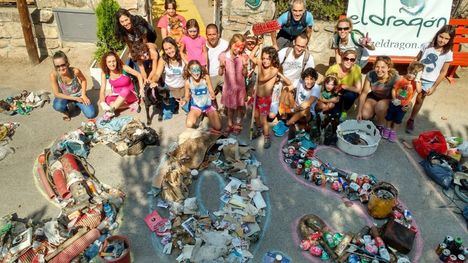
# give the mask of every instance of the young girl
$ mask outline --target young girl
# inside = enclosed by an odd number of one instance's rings
[[[124,64],[117,54],[111,51],[104,54],[101,59],[100,63],[102,71],[101,76],[101,85],[99,99],[99,104],[105,112],[105,117],[108,118],[112,117],[116,109],[124,109],[129,107],[135,110],[138,108],[138,99],[132,80],[128,75],[129,74],[135,76],[138,80],[140,88],[140,93],[143,97],[143,81],[140,73],[128,66]],[[105,97],[106,85],[108,79],[112,89],[112,94]]]
[[[159,19],[157,26],[161,31],[161,35],[163,39],[169,36],[174,38],[178,43],[183,35],[186,25],[186,19],[182,16],[176,13],[177,5],[175,0],[166,0],[164,6],[165,10],[165,14]]]
[[[221,124],[219,116],[216,110],[211,103],[215,96],[209,76],[206,71],[197,60],[191,60],[188,64],[184,72],[184,76],[186,80],[185,85],[185,98],[181,100],[181,106],[185,105],[186,103],[191,102],[190,110],[187,117],[186,123],[186,127],[191,128],[195,126],[198,119],[202,114],[206,114],[214,131],[217,132],[221,129]]]
[[[227,132],[231,132],[235,134],[240,134],[242,127],[240,116],[242,106],[243,107],[246,94],[245,78],[247,75],[248,56],[244,53],[245,45],[245,39],[243,35],[239,34],[234,34],[229,43],[229,50],[226,51],[220,54],[219,59],[220,62],[219,75],[224,75],[224,81],[222,93],[221,102],[227,109]]]
[[[61,51],[57,51],[53,56],[53,62],[55,70],[50,73],[50,79],[54,96],[53,107],[55,110],[64,114],[63,120],[69,121],[70,119],[68,105],[71,102],[77,105],[85,116],[89,119],[96,117],[96,111],[86,94],[87,82],[83,74],[78,68],[70,67],[66,54]]]
[[[153,89],[155,87],[164,71],[164,82],[165,84],[164,89],[169,89],[171,98],[170,101],[170,105],[174,104],[181,98],[185,95],[185,80],[183,76],[183,71],[186,63],[180,54],[178,46],[175,40],[171,37],[167,37],[163,39],[162,44],[163,51],[162,58],[158,62],[158,66],[156,72],[156,76],[152,85]],[[173,113],[177,113],[178,109],[178,104],[175,104],[176,107],[173,111]],[[170,119],[172,117],[170,114],[166,116],[166,119]]]
[[[450,64],[453,60],[453,55],[452,50],[455,33],[455,29],[449,25],[445,25],[438,31],[430,43],[424,44],[421,49],[416,58],[420,62],[425,65],[421,78],[422,90],[418,95],[410,117],[406,124],[406,132],[411,133],[414,129],[414,120],[422,106],[426,96],[430,96],[435,92],[438,85],[442,82],[446,75]]]
[[[206,39],[198,34],[200,31],[198,22],[194,19],[187,20],[187,26],[186,24],[188,35],[183,36],[180,42],[181,46],[180,50],[181,56],[186,58],[186,61],[194,60],[198,60],[203,67],[206,67],[207,63],[207,56]]]
[[[386,123],[385,127],[382,133],[382,137],[392,142],[397,142],[397,135],[396,131],[402,121],[406,112],[410,106],[413,95],[416,92],[421,93],[421,81],[415,78],[424,69],[424,65],[419,62],[412,62],[408,67],[407,74],[399,79],[395,84],[392,90],[392,101],[389,105],[386,116],[385,115]]]
[[[137,64],[139,68],[141,76],[142,74],[143,83],[149,83],[151,84],[154,80],[156,76],[156,72],[159,55],[155,44],[151,43],[137,43],[132,46],[132,50],[130,52],[133,59]]]
[[[318,104],[318,109],[324,112],[326,112],[335,108],[335,105],[339,102],[338,85],[338,79],[333,75],[327,75],[323,83],[325,87],[321,94]]]

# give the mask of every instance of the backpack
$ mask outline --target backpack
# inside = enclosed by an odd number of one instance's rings
[[[282,26],[281,30],[285,32],[289,35],[291,36],[300,34],[306,30],[307,26],[306,17],[307,19],[307,11],[304,13],[300,21],[299,22],[303,29],[302,32],[300,32],[296,34],[291,34],[297,32],[292,32],[292,26],[291,28],[292,22],[292,12],[290,9],[288,12],[287,22]]]
[[[302,68],[301,72],[303,72],[305,69],[305,67],[310,57],[310,53],[309,53],[308,49],[306,49],[304,55],[304,57],[302,63]],[[293,49],[292,47],[287,47],[286,53],[284,58],[280,64],[282,66],[285,61],[287,58],[291,53]]]

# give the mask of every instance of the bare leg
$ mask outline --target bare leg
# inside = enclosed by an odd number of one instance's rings
[[[126,99],[120,96],[118,96],[116,100],[110,104],[110,108],[111,107],[115,109],[119,109],[121,107],[125,100]]]
[[[390,101],[391,100],[384,99],[386,100],[382,100],[378,101],[376,105],[375,104],[376,121],[378,125],[384,125],[385,123],[385,117],[387,113],[388,108]]]
[[[201,111],[194,109],[195,110],[190,110],[187,116],[186,123],[186,127],[189,128],[194,128],[198,119],[201,114]]]
[[[375,106],[377,102],[375,100],[371,99],[367,99],[364,104],[362,111],[362,117],[364,120],[368,120],[372,118],[373,117],[375,112],[374,113]]]
[[[211,111],[207,113],[208,118],[210,122],[211,127],[216,130],[221,130],[221,121],[219,116],[217,112],[218,111]]]
[[[260,118],[260,120],[263,131],[264,136],[267,137],[269,136],[269,126],[268,122],[267,117],[266,115],[261,115]]]
[[[423,104],[425,97],[423,94],[423,92],[419,93],[418,94],[415,103],[415,104],[411,113],[410,118],[410,119],[414,120],[415,116],[416,117],[420,110]]]

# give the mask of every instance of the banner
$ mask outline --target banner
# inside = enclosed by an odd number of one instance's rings
[[[452,3],[452,0],[349,0],[347,15],[353,22],[353,28],[357,29],[365,34],[368,33],[377,48],[373,51],[369,51],[370,55],[405,56],[416,56],[422,44],[431,41],[435,34],[441,27],[449,22]]]

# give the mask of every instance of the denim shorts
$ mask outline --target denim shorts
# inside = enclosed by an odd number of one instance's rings
[[[436,81],[430,81],[422,79],[421,78],[421,83],[422,89],[425,93],[426,92],[432,87],[435,82]]]
[[[399,105],[400,106],[396,106],[392,103],[390,103],[385,118],[387,121],[391,121],[397,124],[401,124],[402,121],[406,112],[404,111],[403,110],[403,106]]]

